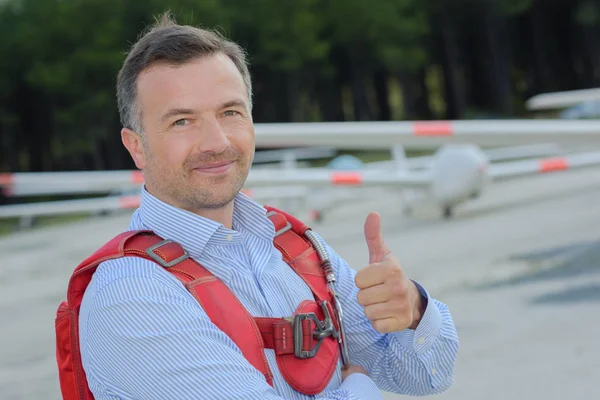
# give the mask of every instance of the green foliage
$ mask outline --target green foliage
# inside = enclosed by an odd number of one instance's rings
[[[600,22],[600,6],[597,1],[587,0],[580,3],[575,12],[575,19],[577,23],[583,26],[598,26]]]
[[[567,4],[557,0],[145,0],[0,0],[0,170],[129,168],[120,143],[115,96],[115,78],[129,48],[143,30],[153,23],[155,17],[166,10],[171,10],[178,22],[215,29],[243,45],[248,51],[256,87],[260,88],[264,107],[256,107],[255,119],[285,120],[293,116],[338,118],[355,114],[377,116],[379,108],[390,108],[388,115],[409,115],[404,111],[427,109],[437,118],[445,118],[450,103],[464,104],[457,114],[464,117],[473,109],[492,112],[494,101],[486,91],[495,78],[511,88],[494,92],[511,94],[510,104],[521,104],[526,96],[548,89],[573,89],[599,83],[600,6],[596,0],[573,0]],[[493,64],[485,64],[490,55],[500,51],[499,40],[512,43],[508,51],[490,61],[496,63],[508,59],[502,76],[472,74]],[[570,53],[575,61],[552,62],[544,57]],[[466,87],[463,100],[456,85],[444,85],[454,79]],[[546,36],[556,38],[556,32],[572,39],[539,41]],[[585,34],[585,43],[572,47],[571,42],[578,37]],[[360,107],[368,107],[376,112],[362,112]],[[379,74],[379,85],[375,84],[374,73]]]

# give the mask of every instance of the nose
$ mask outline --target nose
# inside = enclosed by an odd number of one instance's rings
[[[217,119],[204,120],[201,127],[201,133],[199,136],[198,149],[202,152],[213,152],[217,154],[221,153],[230,146],[230,142],[225,132]]]

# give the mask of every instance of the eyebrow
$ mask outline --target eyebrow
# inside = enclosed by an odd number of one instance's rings
[[[171,109],[161,117],[161,121],[164,122],[169,119],[175,116],[184,115],[192,115],[197,113],[197,111],[193,109],[181,108],[174,108],[176,109]]]
[[[238,99],[236,99],[227,102],[221,105],[221,109],[232,107],[242,107],[247,108],[247,104],[246,101]]]
[[[164,122],[175,116],[182,116],[186,115],[187,116],[197,114],[198,111],[194,109],[184,108],[175,108],[171,109],[161,117],[161,121]],[[243,100],[239,99],[235,99],[222,104],[219,109],[223,109],[231,107],[240,107],[247,108],[247,103]]]

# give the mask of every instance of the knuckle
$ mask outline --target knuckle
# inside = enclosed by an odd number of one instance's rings
[[[372,322],[374,328],[379,332],[384,333],[388,333],[390,332],[390,328],[388,320],[377,320]]]
[[[400,302],[397,307],[398,314],[401,318],[406,319],[410,318],[410,314],[412,313],[406,302]]]
[[[370,268],[366,267],[357,272],[354,279],[355,285],[359,288],[363,288],[368,280],[369,275],[372,275],[372,272]]]
[[[402,271],[399,267],[393,263],[391,263],[388,265],[387,272],[389,277],[394,278],[398,278],[402,277]]]
[[[393,314],[399,318],[410,318],[410,315],[412,312],[407,301],[403,299],[398,299],[396,300],[395,300],[392,307],[393,311],[392,310]]]
[[[367,295],[365,295],[364,291],[360,290],[359,291],[357,296],[357,300],[359,304],[363,306],[367,305]]]
[[[377,317],[376,316],[377,313],[375,308],[371,306],[367,306],[364,310],[365,315],[369,320],[373,320]]]
[[[410,326],[411,325],[413,320],[412,313],[411,314],[410,312],[406,314],[401,318],[400,323],[403,329]]]
[[[359,271],[355,276],[354,281],[356,286],[360,288],[363,280],[363,274],[360,273],[363,271]]]
[[[406,291],[405,285],[400,281],[393,281],[390,286],[391,287],[391,291],[395,298],[396,297],[402,297],[405,295]]]
[[[380,320],[374,320],[376,321],[372,321],[372,326],[373,324],[374,329],[380,332],[382,332],[383,329],[385,325],[384,321]]]

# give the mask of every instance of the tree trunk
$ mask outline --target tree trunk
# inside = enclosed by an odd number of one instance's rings
[[[397,78],[400,83],[402,90],[402,95],[404,111],[404,119],[411,120],[420,120],[418,119],[428,120],[433,119],[433,114],[429,102],[429,92],[426,83],[426,68],[421,68],[414,73],[403,71],[396,74]]]
[[[585,26],[581,28],[582,38],[582,52],[587,65],[586,72],[586,79],[588,82],[587,87],[595,87],[600,86],[600,27],[591,25],[589,26]]]
[[[299,122],[304,121],[305,117],[304,109],[302,109],[301,96],[301,81],[299,73],[296,71],[287,71],[285,75],[286,82],[287,102],[289,121],[294,122]]]
[[[376,95],[378,110],[378,119],[380,120],[387,121],[391,119],[391,110],[389,102],[388,76],[388,72],[383,68],[379,68],[375,71],[374,78],[374,86]]]
[[[352,64],[352,88],[353,98],[354,118],[358,121],[367,120],[372,120],[373,113],[372,113],[367,96],[367,87],[368,83],[369,69],[364,61],[357,59],[355,59]]]
[[[531,14],[531,54],[533,58],[532,72],[532,85],[533,93],[542,93],[553,89],[551,82],[550,68],[546,56],[544,42],[545,44],[545,36],[543,22],[544,13],[539,2],[535,2],[532,7]]]
[[[466,107],[464,80],[461,75],[461,66],[460,59],[461,55],[459,51],[458,40],[456,29],[453,25],[449,17],[442,14],[439,18],[439,34],[438,38],[444,76],[444,94],[446,105],[446,119],[459,119],[463,117]]]
[[[317,82],[313,89],[313,95],[319,105],[321,119],[325,121],[343,121],[344,119],[341,90],[341,82],[338,77],[330,76],[321,76],[315,81]]]
[[[28,151],[28,165],[23,167],[25,170],[38,172],[51,170],[52,166],[51,157],[51,140],[53,125],[51,115],[51,106],[43,93],[36,92],[26,85],[22,85],[21,90],[18,91],[17,100],[21,132]]]
[[[419,119],[423,119],[427,120],[435,118],[434,117],[430,104],[429,91],[426,80],[427,78],[427,69],[423,67],[418,70],[414,76],[415,97],[416,113],[416,117]]]
[[[132,169],[137,168],[130,155],[124,146],[121,139],[121,134],[120,132],[122,128],[119,118],[113,118],[110,125],[108,127],[110,134],[106,137],[104,148],[106,152],[106,165],[109,170],[128,169]]]
[[[574,62],[576,55],[574,52],[573,40],[580,40],[580,37],[574,36],[575,27],[573,19],[573,8],[571,4],[566,4],[555,9],[555,15],[561,18],[554,17],[554,21],[559,20],[560,24],[557,28],[556,23],[546,29],[551,29],[553,33],[550,49],[551,49],[551,59],[555,67],[553,70],[554,73],[553,80],[557,82],[558,90],[572,90],[582,88],[577,78],[574,66]],[[548,44],[548,37],[546,41]]]
[[[509,115],[513,112],[512,101],[512,92],[510,72],[510,56],[509,41],[507,37],[507,27],[506,18],[500,15],[493,5],[486,4],[482,7],[481,16],[481,30],[484,38],[482,52],[483,56],[482,59],[486,60],[484,70],[487,76],[487,85],[490,89],[488,97],[488,104],[493,111],[505,115]]]
[[[417,105],[416,96],[417,98],[416,88],[413,81],[413,75],[405,71],[401,71],[396,75],[401,87],[402,99],[403,103],[404,119],[409,120],[413,120],[418,119]]]

